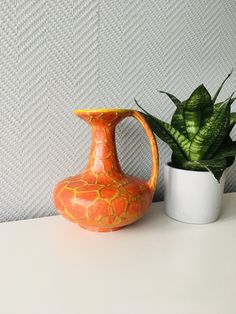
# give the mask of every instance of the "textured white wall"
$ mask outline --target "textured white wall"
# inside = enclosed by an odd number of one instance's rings
[[[133,97],[139,99],[146,108],[163,119],[169,119],[173,109],[169,100],[156,92],[157,88],[167,90],[182,98],[187,98],[194,87],[204,82],[211,92],[215,91],[221,81],[235,64],[236,48],[236,0],[230,0],[99,0],[0,0],[0,171],[0,221],[11,220],[54,214],[51,193],[56,182],[83,169],[88,155],[90,139],[89,130],[86,125],[72,114],[72,109],[91,107],[134,107]],[[150,171],[150,157],[148,143],[136,122],[128,120],[121,123],[117,133],[118,150],[122,165],[125,171],[138,176],[147,177]],[[163,189],[162,165],[169,159],[170,152],[166,145],[160,144],[161,163],[160,170],[161,174],[157,194],[158,199],[162,197]],[[228,171],[227,191],[236,190],[235,166]],[[236,73],[227,84],[221,98],[229,96],[236,86]]]

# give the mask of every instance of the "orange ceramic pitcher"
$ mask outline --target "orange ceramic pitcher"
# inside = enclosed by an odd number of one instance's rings
[[[78,224],[82,227],[94,231],[115,231],[126,225],[131,224],[143,216],[149,207],[152,201],[157,182],[158,172],[158,151],[156,141],[154,136],[143,116],[138,111],[126,109],[90,109],[86,110],[76,110],[75,114],[81,118],[89,124],[92,130],[92,142],[88,165],[82,173],[65,179],[58,183],[54,191],[54,200],[55,206],[64,217]],[[152,156],[152,171],[150,179],[146,181],[123,173],[118,161],[115,142],[115,127],[121,120],[128,116],[132,116],[138,120],[144,128],[150,141]]]

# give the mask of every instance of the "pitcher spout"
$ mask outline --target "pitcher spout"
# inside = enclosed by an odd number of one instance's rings
[[[102,123],[104,126],[104,124],[115,125],[120,121],[126,117],[130,115],[131,110],[127,109],[104,108],[101,109],[92,108],[90,109],[82,109],[74,110],[74,114],[82,119],[89,124],[98,124]]]

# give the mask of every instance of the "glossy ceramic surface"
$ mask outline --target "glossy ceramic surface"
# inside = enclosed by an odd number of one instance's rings
[[[157,182],[158,170],[158,153],[157,146],[154,135],[143,117],[139,112],[133,110],[113,109],[90,109],[88,110],[76,110],[75,114],[81,118],[89,124],[92,130],[92,141],[91,150],[87,166],[82,173],[64,180],[57,185],[54,191],[54,200],[55,206],[64,217],[78,224],[82,227],[94,231],[113,231],[132,223],[142,217],[149,207],[152,201]],[[122,171],[118,161],[115,143],[115,128],[118,122],[128,116],[132,116],[138,120],[144,128],[150,141],[152,156],[152,172],[149,181],[145,181],[132,176],[126,175]]]
[[[223,191],[224,191],[225,178],[225,174],[224,172],[221,178],[220,183],[215,179],[212,173],[205,171],[194,171],[175,168],[166,163],[164,172],[165,176],[165,211],[168,216],[176,220],[187,223],[200,224],[210,223],[216,221],[220,215],[221,211]]]

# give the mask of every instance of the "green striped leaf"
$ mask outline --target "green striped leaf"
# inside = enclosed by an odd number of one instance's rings
[[[185,169],[184,167],[185,163],[189,160],[185,158],[185,157],[181,159],[180,160],[174,151],[171,156],[171,162],[172,166],[177,168],[184,169]],[[200,170],[202,169],[198,169],[196,170]]]
[[[217,143],[215,142],[212,144],[207,153],[205,157],[207,159],[215,158],[215,155],[219,148],[223,145],[232,143],[232,138],[231,140],[230,134],[232,130],[234,125],[230,125],[229,123],[229,126],[225,128],[225,132],[221,132],[221,133],[217,138]],[[228,162],[231,163],[232,158],[228,157]],[[229,106],[233,103],[231,102],[233,101],[229,100]],[[226,131],[226,135],[225,133]],[[222,103],[223,105],[223,102]]]
[[[231,139],[230,134],[232,130],[233,126],[230,126],[228,130],[227,134],[224,139],[222,144],[215,153],[213,158],[220,158],[225,157],[227,161],[227,167],[231,166],[234,162],[236,154],[231,151],[235,149],[233,148],[236,146],[234,141]]]
[[[162,93],[168,96],[175,105],[177,106],[182,102],[180,100],[173,95],[169,93],[164,91],[158,90],[158,92]]]
[[[232,113],[230,115],[230,126],[234,126],[236,122],[236,112]]]
[[[234,95],[232,94],[230,98],[230,104],[231,106],[236,99],[236,97],[231,97]],[[214,104],[214,107],[220,106],[224,103],[222,102]]]
[[[150,114],[138,104],[139,103],[135,100],[137,106],[145,112],[144,116],[147,122],[154,133],[162,140],[167,143],[170,147],[176,154],[180,160],[183,159],[188,158],[189,148],[191,143],[186,137],[173,127],[171,125],[156,118]]]
[[[214,156],[214,158],[231,157],[235,157],[236,155],[236,141],[232,141],[230,142],[224,143],[217,151]]]
[[[220,92],[228,78],[230,77],[233,71],[233,68],[231,71],[223,81],[222,83],[216,92],[212,99],[212,103],[214,104]]]
[[[220,106],[215,107],[212,115],[201,128],[192,141],[190,146],[189,159],[193,161],[196,160],[209,159],[213,156],[215,152],[219,147],[221,145],[224,138],[226,136],[229,125],[230,107],[230,99],[228,99]]]
[[[181,103],[180,103],[176,109],[172,117],[171,124],[174,128],[175,128],[186,137],[188,136],[186,129],[185,124],[183,113],[183,107],[185,102]]]
[[[202,121],[207,119],[212,113],[212,108],[211,97],[209,93],[203,84],[202,84],[194,90],[190,97],[186,102],[184,106],[183,111],[186,128],[188,135],[188,139],[192,140],[196,134],[197,134],[202,124]]]
[[[236,99],[236,97],[232,97],[230,101],[230,104],[231,106]]]
[[[209,170],[214,176],[219,183],[220,181],[220,179],[227,166],[227,162],[226,158],[218,158],[220,159],[203,160],[197,161],[198,164],[202,166],[206,168],[205,169]]]
[[[172,163],[175,167],[187,170],[198,171],[210,171],[218,181],[219,181],[225,169],[227,168],[228,164],[226,158],[217,158],[209,160],[190,161],[186,160],[180,160],[174,156],[172,154]]]
[[[201,122],[201,126],[205,124],[205,123],[211,116],[213,112],[213,107],[211,103],[209,106],[207,106],[204,108],[203,109],[201,113],[202,113]]]
[[[231,166],[234,162],[235,161],[235,157],[231,156],[233,157],[226,157],[227,163],[227,168]]]
[[[183,135],[177,130],[169,124],[158,119],[148,114],[144,114],[145,118],[153,131],[159,138],[169,145],[172,150],[179,156],[177,157],[181,159],[186,158],[188,158],[188,155],[187,155],[189,151],[190,141]]]

